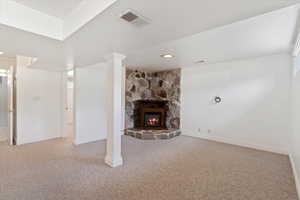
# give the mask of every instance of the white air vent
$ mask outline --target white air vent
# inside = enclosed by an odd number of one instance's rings
[[[131,24],[135,26],[140,27],[150,24],[150,21],[146,18],[135,11],[131,10],[128,10],[120,16],[120,18]]]

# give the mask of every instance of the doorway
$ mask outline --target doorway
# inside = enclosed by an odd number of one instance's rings
[[[2,143],[6,143],[10,145],[16,145],[16,98],[15,69],[14,65],[9,67],[0,67],[0,142]]]
[[[9,142],[9,101],[8,82],[8,71],[5,69],[0,69],[0,142]]]
[[[64,91],[64,124],[63,137],[73,142],[74,140],[74,105],[74,71],[72,70],[68,70],[70,71],[64,72],[64,80],[63,82],[65,90]]]

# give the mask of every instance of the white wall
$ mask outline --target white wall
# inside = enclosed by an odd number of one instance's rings
[[[288,153],[290,144],[289,101],[290,80],[292,63],[289,55],[281,54],[269,56],[214,64],[206,66],[201,66],[193,68],[183,69],[182,74],[182,125],[183,133],[188,135],[226,142],[271,151],[282,153]],[[221,104],[214,104],[213,100],[215,96],[220,96],[222,100]]]
[[[108,92],[107,89],[111,88],[106,85],[110,83],[109,79],[111,79],[111,73],[108,66],[104,63],[100,63],[95,65],[82,68],[77,68],[75,71],[75,104],[74,108],[75,114],[75,143],[79,144],[91,142],[103,139],[105,139],[107,135],[107,110],[106,101]]]
[[[300,191],[300,140],[300,56],[298,56],[294,61],[293,81],[292,84],[292,96],[291,94],[292,100],[292,105],[291,109],[292,119],[292,135],[293,133],[292,140],[292,149],[291,154],[290,154],[293,166],[294,174],[296,178],[296,182],[299,193]]]
[[[62,123],[62,94],[61,90],[62,86],[62,74],[59,72],[53,72],[31,69],[26,66],[30,60],[29,58],[18,56],[17,59],[17,75],[16,73],[17,81],[17,144],[22,144],[35,142],[54,138],[61,137]]]

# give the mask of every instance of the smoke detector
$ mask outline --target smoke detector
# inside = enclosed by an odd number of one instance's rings
[[[122,14],[121,13],[120,18],[133,25],[139,27],[145,26],[149,24],[150,24],[150,20],[140,14],[136,11],[134,11],[130,9],[128,10]]]

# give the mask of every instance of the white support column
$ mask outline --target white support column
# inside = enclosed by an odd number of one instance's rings
[[[122,165],[123,161],[121,153],[121,137],[123,129],[122,124],[123,126],[122,117],[123,113],[122,108],[122,91],[124,79],[123,66],[122,62],[125,57],[124,55],[113,53],[111,56],[107,57],[107,62],[111,70],[111,76],[109,80],[111,80],[108,89],[109,89],[107,101],[108,129],[107,139],[106,146],[106,154],[105,161],[108,165],[112,167],[116,167]]]

